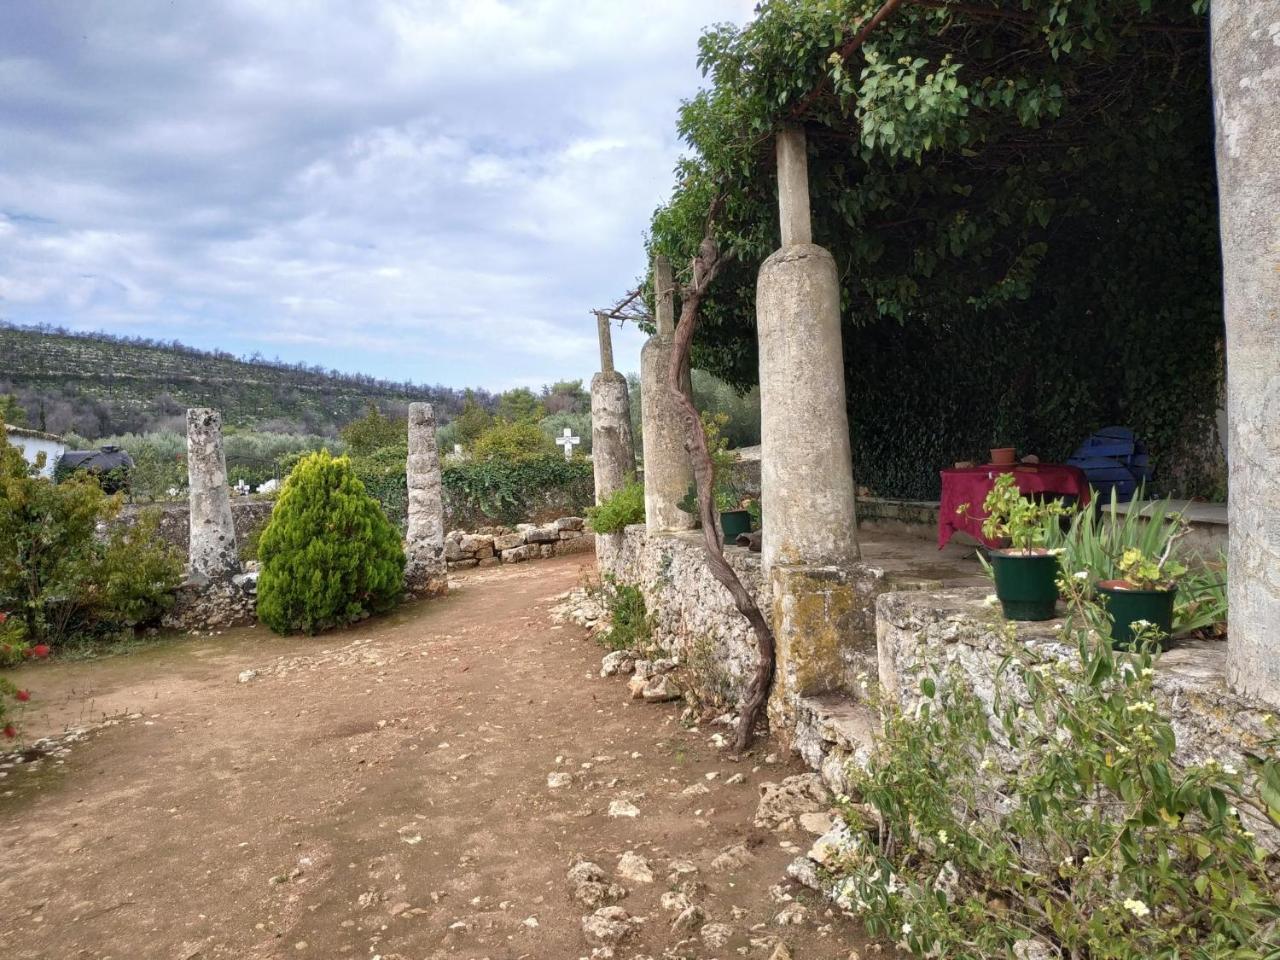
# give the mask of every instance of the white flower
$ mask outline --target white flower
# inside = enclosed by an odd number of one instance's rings
[[[901,930],[904,936],[909,935],[912,931],[912,927],[910,923],[903,922]]]
[[[1089,575],[1088,570],[1081,570],[1074,573],[1073,575],[1075,579],[1083,581],[1088,579]]]
[[[938,830],[937,837],[938,841],[943,845],[949,844],[949,836],[946,830]]]
[[[998,602],[998,597],[994,594],[990,594],[985,597],[983,601],[984,606],[995,606]]]
[[[1142,900],[1126,899],[1122,906],[1137,918],[1143,918],[1150,915],[1150,909]]]
[[[1151,622],[1145,619],[1139,619],[1131,622],[1130,627],[1139,630],[1147,629],[1154,626]]]
[[[1222,766],[1223,771],[1229,775],[1234,776],[1239,772],[1236,767],[1229,763],[1224,763]]]

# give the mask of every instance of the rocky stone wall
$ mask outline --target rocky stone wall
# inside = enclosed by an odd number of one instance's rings
[[[580,517],[561,517],[551,522],[542,524],[519,524],[514,528],[500,526],[482,527],[473,533],[457,530],[449,532],[445,539],[445,558],[450,570],[518,562],[592,550],[593,540],[584,531],[585,521]]]
[[[755,664],[756,640],[752,629],[736,608],[728,591],[713,577],[706,563],[701,531],[690,531],[648,535],[643,525],[636,525],[619,534],[597,539],[613,543],[612,556],[608,558],[608,566],[619,581],[640,587],[653,623],[655,644],[687,667],[700,696],[736,702],[742,696]],[[760,556],[740,547],[726,547],[725,557],[762,609],[768,610],[772,600],[762,573]]]
[[[957,667],[980,699],[990,708],[994,697],[996,677],[1003,661],[1004,632],[1011,626],[983,601],[987,593],[981,587],[928,593],[888,593],[877,601],[879,678],[882,689],[911,710],[920,697],[913,673],[927,656]],[[1177,740],[1176,761],[1186,764],[1201,764],[1210,760],[1248,770],[1243,751],[1256,752],[1273,734],[1277,713],[1261,700],[1233,692],[1226,683],[1227,645],[1224,641],[1176,641],[1158,661],[1154,684],[1157,708],[1170,718]],[[1047,655],[1070,662],[1079,661],[1075,645],[1061,641],[1062,621],[1014,624],[1018,641]]]
[[[157,536],[172,545],[185,556],[188,552],[189,542],[190,512],[188,502],[172,502],[159,504],[127,504],[115,522],[130,525],[136,523],[140,515],[147,512],[157,512],[159,517]],[[231,513],[237,541],[243,554],[247,545],[256,542],[257,536],[269,521],[275,503],[274,499],[232,498],[231,503]]]

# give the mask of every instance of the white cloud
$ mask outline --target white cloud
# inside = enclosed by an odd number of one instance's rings
[[[393,377],[493,386],[589,375],[595,366],[595,327],[588,312],[622,293],[644,269],[642,239],[652,208],[670,192],[678,101],[696,90],[695,42],[704,23],[750,16],[750,0],[656,0],[642,5],[564,0],[393,0],[283,4],[225,0],[200,7],[129,2],[59,6],[11,4],[0,7],[0,136],[6,144],[0,187],[0,313],[5,319],[146,333],[244,352],[255,350]],[[635,367],[640,337],[632,331],[618,339],[619,362]]]

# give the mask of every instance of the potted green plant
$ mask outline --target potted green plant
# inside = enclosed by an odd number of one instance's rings
[[[702,418],[712,462],[713,496],[719,518],[724,543],[733,544],[739,534],[750,532],[752,519],[744,492],[734,478],[735,456],[727,448],[727,440],[722,434],[723,427],[728,423],[728,417],[723,414],[713,415],[703,412]],[[678,505],[680,509],[697,517],[699,513],[696,484],[691,484],[685,496]]]
[[[1126,549],[1117,564],[1123,578],[1100,581],[1097,585],[1098,593],[1105,598],[1106,608],[1112,619],[1111,640],[1116,648],[1133,647],[1137,633],[1151,625],[1165,639],[1171,634],[1178,579],[1186,573],[1186,566],[1169,558],[1170,541],[1163,554],[1156,558],[1137,547]]]
[[[997,477],[984,502],[985,518],[982,526],[983,536],[1007,545],[989,550],[989,558],[998,597],[1005,617],[1010,620],[1037,621],[1051,619],[1054,615],[1058,592],[1057,586],[1058,560],[1056,553],[1046,548],[1051,528],[1069,510],[1056,501],[1044,502],[1023,497],[1011,472]],[[969,505],[964,503],[956,511],[961,514],[968,513]]]

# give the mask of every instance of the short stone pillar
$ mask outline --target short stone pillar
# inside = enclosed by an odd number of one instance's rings
[[[610,324],[607,314],[597,313],[601,368],[591,382],[592,454],[596,504],[601,502],[624,486],[636,473],[628,384],[626,378],[614,368]],[[603,534],[595,537],[597,562],[602,572],[614,572],[614,560],[620,547],[621,534]]]
[[[685,442],[684,413],[668,388],[668,378],[674,350],[674,280],[670,263],[665,256],[656,256],[653,266],[657,331],[642,348],[641,359],[642,452],[643,456],[647,532],[686,530],[695,527],[695,517],[679,508],[678,504],[685,496],[693,482],[693,472]],[[689,374],[687,369],[682,373],[687,382]]]
[[[828,251],[812,243],[805,138],[800,128],[787,128],[777,136],[778,189],[782,247],[765,261],[758,274],[757,300],[762,426],[761,480],[763,521],[762,564],[771,584],[778,670],[770,711],[783,730],[789,728],[796,698],[839,688],[851,662],[875,665],[874,650],[851,648],[849,624],[864,602],[857,591],[858,578],[851,574],[858,557],[850,438],[845,399],[839,284],[834,259]]]
[[[193,575],[213,580],[230,578],[241,571],[230,501],[221,431],[222,422],[220,411],[208,408],[187,409],[187,436],[189,503],[189,568]]]
[[[1280,160],[1280,101],[1275,92],[1280,70],[1280,5],[1274,2],[1211,4],[1211,45],[1226,337],[1228,443],[1228,570],[1229,618],[1227,660],[1229,682],[1237,690],[1280,708]]]
[[[407,492],[406,571],[406,590],[413,596],[432,596],[448,591],[444,528],[442,475],[437,445],[436,420],[432,406],[425,403],[413,403],[409,405],[408,424],[408,454],[406,468]]]

